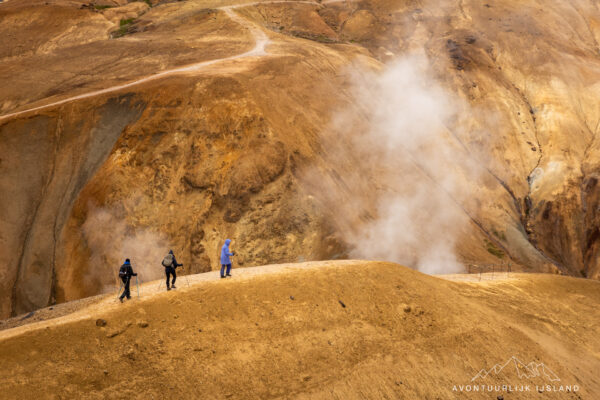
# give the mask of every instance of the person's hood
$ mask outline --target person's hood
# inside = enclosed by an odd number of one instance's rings
[[[169,254],[173,255],[174,254],[172,249],[171,251],[170,249]]]
[[[231,241],[230,239],[226,239],[225,241],[225,245],[230,246],[228,245],[232,242]]]
[[[130,264],[130,260],[128,259],[126,259],[124,264]]]

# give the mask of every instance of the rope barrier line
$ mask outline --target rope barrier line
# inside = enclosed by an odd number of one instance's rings
[[[483,273],[487,273],[491,272],[491,280],[494,280],[497,275],[499,278],[501,273],[506,273],[507,279],[510,275],[510,272],[512,272],[512,263],[508,262],[509,263],[493,264],[485,264],[481,265],[473,264],[468,264],[468,268],[467,270],[468,274],[479,274],[479,281],[481,281]]]

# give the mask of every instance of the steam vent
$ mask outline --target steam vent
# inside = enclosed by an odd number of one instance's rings
[[[595,400],[600,398],[600,7],[599,0],[0,0],[0,386],[2,399],[357,399]]]

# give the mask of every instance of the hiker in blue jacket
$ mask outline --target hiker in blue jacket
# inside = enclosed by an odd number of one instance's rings
[[[229,251],[229,245],[232,241],[230,239],[226,239],[224,245],[222,246],[220,259],[221,265],[221,270],[220,272],[221,278],[225,278],[227,276],[231,277],[231,263],[230,256],[234,256],[236,254]],[[225,273],[225,267],[227,267],[226,276]]]

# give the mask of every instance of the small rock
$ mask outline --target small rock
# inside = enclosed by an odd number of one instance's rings
[[[97,319],[96,322],[96,326],[101,327],[106,326],[107,324],[106,320],[102,319]]]
[[[49,310],[53,310],[53,307],[49,307]]]
[[[148,322],[144,321],[140,321],[136,324],[141,328],[145,328],[149,326]]]
[[[303,377],[303,381],[307,382],[308,381],[312,379],[312,377],[308,375]]]
[[[198,329],[198,332],[201,333],[202,331],[202,329]]]
[[[295,297],[294,296],[290,296],[291,301],[292,300],[295,300]]]
[[[106,335],[107,338],[111,338],[116,336],[120,334],[121,332],[117,330],[113,330],[113,331],[108,332]]]
[[[394,383],[398,386],[402,385],[403,384],[402,381],[397,381]]]
[[[129,348],[123,355],[125,357],[131,360],[135,360],[135,350],[133,348]]]
[[[108,373],[108,370],[105,370],[103,371],[104,375],[108,375],[109,371]]]
[[[504,400],[503,396],[499,395],[498,397],[497,395],[497,400]]]
[[[340,300],[338,300],[340,304],[343,308],[346,308],[346,305]]]
[[[411,306],[409,305],[404,305],[403,310],[405,311],[403,312],[410,313],[411,311]]]

